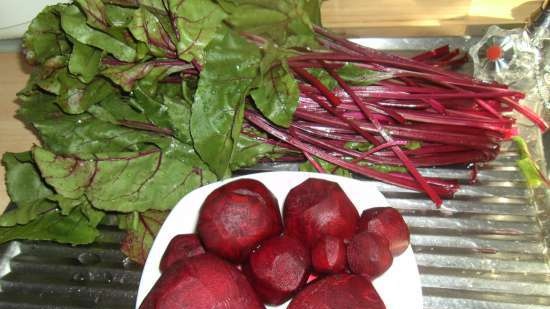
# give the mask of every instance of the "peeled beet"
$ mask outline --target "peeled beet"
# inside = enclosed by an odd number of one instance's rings
[[[198,237],[194,234],[181,234],[173,237],[164,253],[160,263],[160,271],[163,272],[176,262],[195,256],[200,255],[206,253]]]
[[[257,194],[265,201],[269,203],[273,203],[275,207],[278,206],[277,202],[273,194],[264,184],[257,180],[253,179],[246,178],[242,178],[237,180],[230,182],[224,185],[224,190],[236,192]],[[278,207],[277,208],[277,213],[279,213]]]
[[[287,236],[278,236],[265,241],[262,245],[251,253],[248,262],[243,269],[260,298],[267,304],[278,305],[283,303],[291,297],[299,289],[306,283],[310,273],[310,257],[308,249],[297,239]]]
[[[346,246],[343,240],[333,236],[327,235],[320,239],[313,248],[311,253],[313,269],[319,273],[327,273],[332,274],[344,272],[347,261]]]
[[[261,241],[280,234],[282,230],[282,222],[276,198],[263,184],[255,180],[247,179],[240,179],[220,187],[208,195],[201,208],[198,221],[198,232],[203,244],[207,250],[236,263],[241,263],[246,260],[251,250],[258,246]]]
[[[359,230],[378,234],[388,239],[390,250],[393,256],[397,256],[404,252],[408,248],[410,241],[410,233],[408,227],[400,213],[396,209],[389,207],[378,207],[364,210],[359,221]]]
[[[366,276],[373,279],[379,276],[387,270],[391,265],[394,260],[390,251],[388,241],[383,237],[377,234],[366,232],[360,232],[353,237],[347,248],[347,257],[349,268],[353,273]]]
[[[369,280],[359,275],[345,274],[333,275],[314,281],[299,293],[292,301],[289,305],[287,309],[386,309],[385,305]]]
[[[319,179],[310,178],[294,188],[288,193],[284,205],[283,214],[286,234],[299,238],[311,248],[325,235],[331,235],[348,241],[355,233],[359,216],[356,208],[352,203],[338,184],[330,181]]]
[[[256,309],[265,308],[257,296],[244,275],[233,265],[211,254],[204,254],[189,258],[183,261],[177,262],[162,275],[141,304],[140,309],[210,309],[214,308],[233,309]]]

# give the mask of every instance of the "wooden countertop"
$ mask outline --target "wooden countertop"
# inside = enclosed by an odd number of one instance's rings
[[[486,29],[487,25],[496,24],[506,25],[523,23],[541,5],[543,1],[513,0],[378,0],[374,1],[364,0],[332,0],[323,4],[323,25],[337,32],[350,36],[395,36],[399,37],[408,36],[432,36],[455,35],[481,35]]]
[[[542,1],[514,0],[379,0],[375,1],[363,0],[330,0],[323,5],[323,19],[324,25],[342,34],[350,36],[371,36],[375,37],[394,36],[428,36],[477,34],[489,24],[516,24],[524,22],[529,15],[539,6]],[[23,88],[28,77],[29,67],[25,65],[19,55],[15,53],[0,53],[0,153],[27,151],[33,144],[38,143],[31,131],[24,127],[22,123],[14,118],[17,109],[16,92]],[[9,201],[4,182],[4,169],[0,167],[0,214]]]
[[[24,124],[15,118],[15,114],[18,107],[16,100],[16,93],[23,88],[28,78],[28,73],[30,69],[23,61],[20,55],[15,53],[0,53],[0,153],[9,152],[21,152],[29,150],[32,145],[38,141],[31,131],[25,128]],[[0,167],[0,214],[9,203],[9,198],[6,192],[4,177],[4,169]]]

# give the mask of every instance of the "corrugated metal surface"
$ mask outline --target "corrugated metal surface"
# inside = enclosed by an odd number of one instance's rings
[[[514,164],[518,154],[509,145],[505,145],[497,160],[479,168],[476,183],[470,183],[472,170],[465,167],[426,169],[420,170],[424,175],[459,179],[463,186],[455,197],[438,210],[423,195],[380,183],[376,183],[392,205],[401,211],[411,228],[413,247],[420,270],[423,288],[425,309],[535,309],[550,308],[550,271],[548,261],[548,249],[550,230],[550,215],[547,190],[533,191],[526,189],[521,175]],[[117,248],[123,234],[111,227],[104,225],[102,241],[90,246],[71,247],[45,242],[14,242],[0,247],[0,309],[27,309],[44,308],[68,309],[87,308],[118,309],[133,308],[140,275],[140,268],[126,259]],[[262,165],[242,172],[247,173],[271,170],[296,170],[296,164]],[[447,41],[441,39],[426,41],[426,49]],[[389,40],[388,50],[400,44]]]

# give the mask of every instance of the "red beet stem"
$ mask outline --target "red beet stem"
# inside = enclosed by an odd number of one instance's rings
[[[422,61],[430,59],[438,58],[449,53],[450,51],[449,45],[444,45],[435,49],[424,52],[413,57],[412,58],[413,60],[418,61]]]
[[[539,127],[542,132],[544,132],[548,129],[548,125],[545,121],[532,111],[528,108],[521,105],[517,102],[516,101],[506,97],[502,98],[506,103],[510,105],[516,110],[522,114],[527,118],[530,120]]]
[[[337,165],[361,175],[392,184],[417,191],[422,189],[413,178],[408,175],[404,175],[397,177],[392,173],[385,173],[372,169],[354,164],[336,157],[314,146],[309,145],[290,135],[270,125],[263,117],[252,111],[245,111],[245,115],[246,119],[268,133],[290,144],[303,151],[320,158],[330,163]],[[434,188],[438,195],[444,197],[452,197],[457,188],[448,184],[444,186],[437,186]],[[432,178],[427,180],[433,183]],[[435,206],[439,208],[440,204]]]
[[[395,146],[402,146],[407,144],[408,142],[406,141],[399,140],[395,141],[387,142],[385,143],[377,146],[363,153],[357,158],[352,161],[353,163],[357,162],[361,160],[384,149]]]
[[[380,123],[372,116],[371,112],[367,109],[359,98],[344,80],[332,69],[325,67],[326,70],[348,94],[352,99],[352,100],[361,110],[367,119],[369,119],[382,137],[388,142],[392,142],[393,140],[390,133],[386,132]],[[425,180],[420,174],[414,165],[398,146],[395,145],[390,148],[402,162],[405,167],[418,183],[423,190],[436,205],[441,205],[442,201],[435,191]]]
[[[440,133],[429,130],[420,129],[410,126],[388,125],[385,127],[392,136],[403,138],[447,144],[466,146],[478,149],[494,149],[498,147],[493,140],[486,136],[478,135],[471,135],[458,133],[448,132],[444,135]],[[294,115],[298,118],[320,124],[346,129],[351,129],[351,127],[337,118],[332,117],[326,114],[325,115],[314,113],[304,112],[298,109]],[[358,122],[360,127],[365,130],[371,132],[377,132],[376,128],[371,124],[363,122]],[[375,145],[381,144],[379,142]]]
[[[293,67],[293,69],[296,73],[309,82],[320,92],[327,98],[332,105],[337,106],[343,103],[325,86],[314,76],[305,70],[301,68]],[[332,114],[336,116],[346,123],[351,127],[358,133],[370,142],[376,145],[378,144],[378,140],[372,135],[359,127],[354,120],[344,117],[341,112],[337,110],[322,100],[316,100],[320,105]]]
[[[446,110],[444,105],[435,99],[431,98],[427,98],[429,99],[422,99],[422,101],[430,105],[433,109],[439,113],[444,115],[446,114]],[[415,86],[419,86],[415,82],[408,78],[404,77],[402,78],[408,85]]]
[[[320,173],[327,173],[327,171],[315,160],[313,156],[312,156],[307,152],[302,152],[304,156],[315,169]]]

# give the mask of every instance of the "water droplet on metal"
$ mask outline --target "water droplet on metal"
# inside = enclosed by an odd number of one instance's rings
[[[86,275],[82,273],[78,272],[74,274],[73,273],[72,280],[78,282],[82,282],[86,280]]]
[[[89,253],[85,252],[87,253],[82,253],[78,256],[78,260],[81,264],[86,265],[93,265],[99,263],[101,259],[97,254],[91,253]]]
[[[104,278],[105,276],[105,282],[108,283],[112,283],[113,279],[113,275],[110,273],[105,273]]]
[[[135,265],[133,261],[130,258],[126,257],[122,260],[122,263],[124,267],[125,268],[129,268]]]

